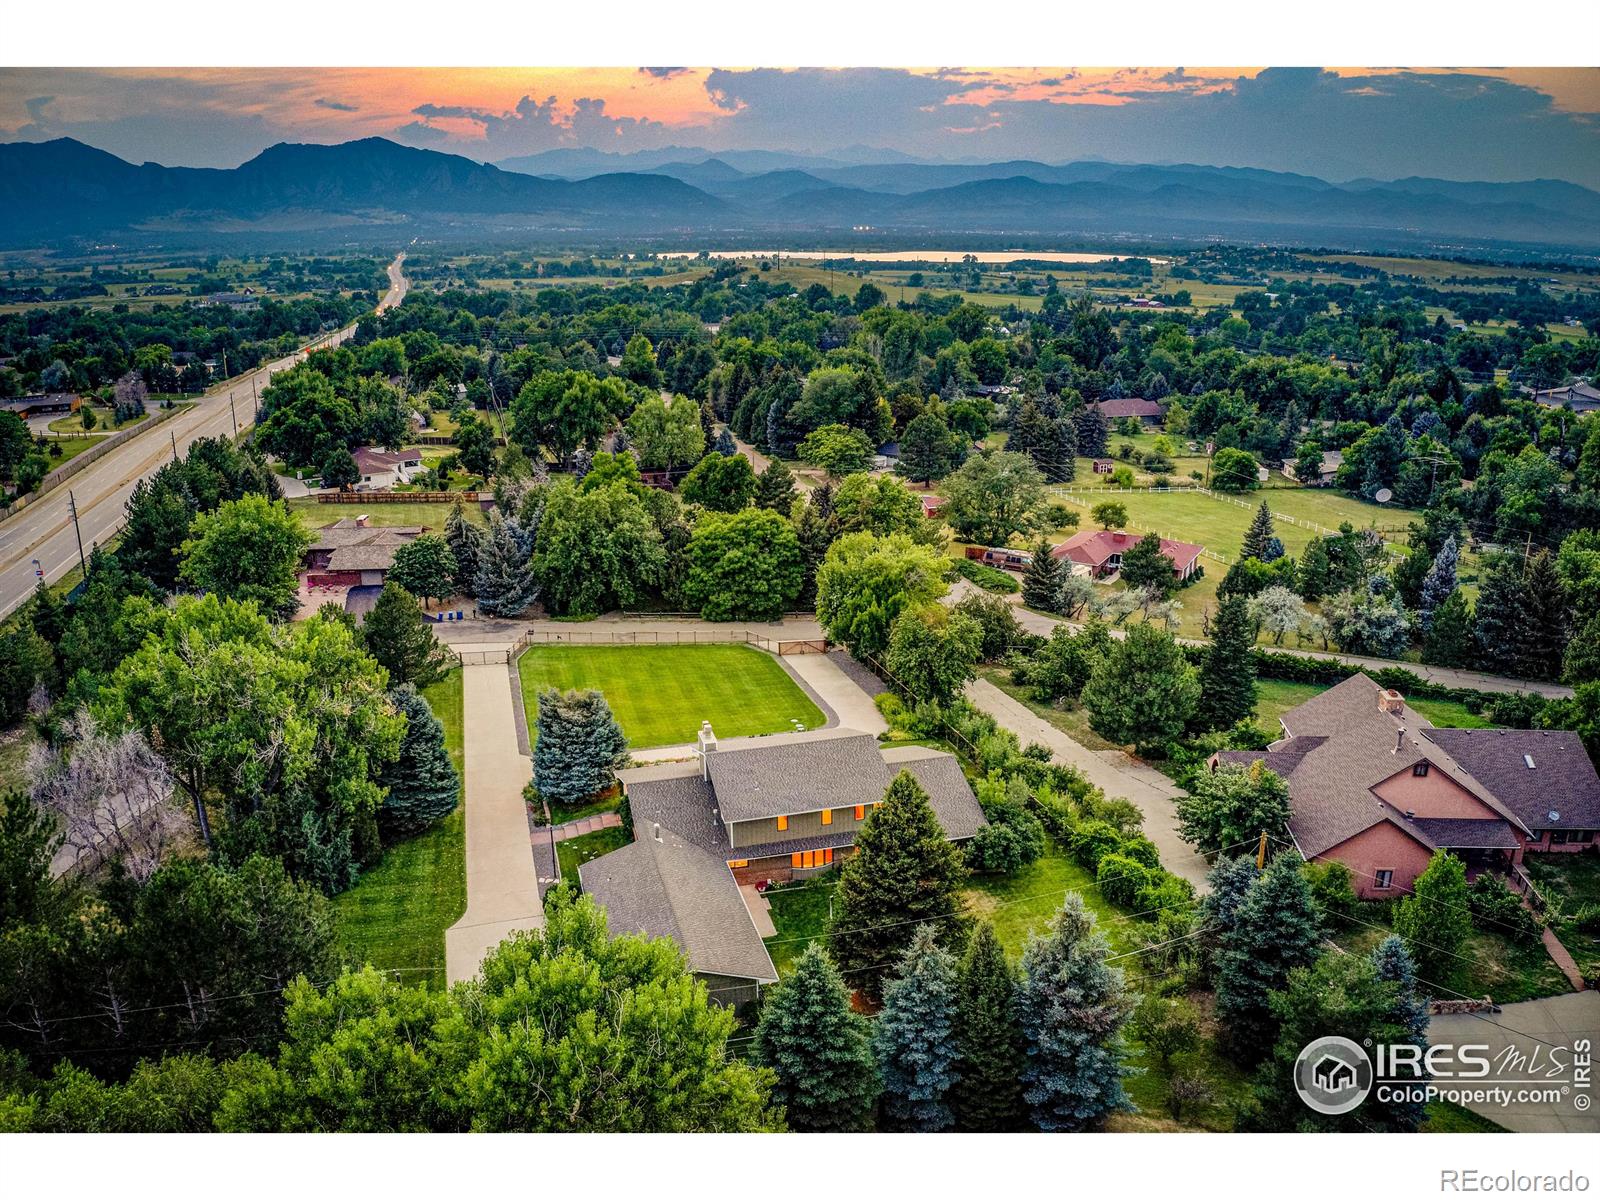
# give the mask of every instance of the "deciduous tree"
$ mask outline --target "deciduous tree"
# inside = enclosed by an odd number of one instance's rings
[[[278,619],[288,619],[298,608],[297,570],[302,556],[312,543],[312,536],[282,502],[268,501],[265,496],[251,495],[223,503],[214,511],[197,514],[181,547],[183,559],[179,577],[200,591],[233,600],[255,602],[262,611]]]
[[[878,657],[887,650],[891,625],[901,612],[937,600],[948,589],[942,577],[947,561],[932,548],[915,544],[905,534],[879,538],[866,532],[842,536],[832,543],[817,573],[817,614],[830,638],[849,647],[858,656]]]
[[[398,547],[394,555],[393,565],[386,577],[386,582],[391,581],[425,601],[431,598],[443,599],[451,594],[458,566],[446,539],[440,535],[425,533]]]
[[[1248,764],[1219,764],[1215,770],[1197,772],[1188,794],[1178,797],[1177,806],[1181,836],[1207,853],[1237,852],[1242,843],[1264,832],[1270,837],[1280,837],[1290,816],[1289,791],[1284,779],[1259,761]]]
[[[1195,714],[1200,691],[1194,670],[1171,635],[1148,625],[1132,625],[1122,641],[1113,643],[1083,690],[1083,701],[1095,730],[1115,743],[1135,745],[1141,753],[1153,753],[1177,739]]]
[[[681,587],[683,602],[707,620],[724,621],[737,619],[776,620],[793,605],[803,583],[803,567],[799,542],[793,525],[787,518],[769,510],[749,509],[730,514],[707,512],[696,523],[686,551],[687,568]]]

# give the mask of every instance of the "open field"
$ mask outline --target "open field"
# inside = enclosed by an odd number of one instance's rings
[[[380,502],[365,507],[358,504],[322,504],[312,497],[303,497],[286,501],[290,509],[298,514],[303,523],[310,529],[319,529],[342,518],[366,515],[373,526],[422,526],[432,532],[442,532],[453,505],[449,503]],[[468,519],[479,524],[486,524],[486,518],[477,505],[463,504]]]
[[[710,720],[719,739],[822,726],[823,714],[771,655],[737,644],[669,646],[531,646],[519,660],[519,672],[531,736],[536,736],[537,694],[545,688],[594,688],[603,692],[632,749],[693,742],[702,720]]]
[[[388,848],[379,866],[361,877],[354,888],[333,899],[341,933],[353,963],[369,963],[380,969],[403,972],[401,982],[442,987],[445,981],[444,930],[461,916],[466,906],[464,809],[460,806],[432,829]],[[443,726],[447,748],[458,772],[464,771],[462,670],[458,667],[444,680],[422,691]]]
[[[1267,679],[1258,681],[1257,723],[1274,736],[1281,736],[1280,718],[1282,714],[1326,690],[1326,685]],[[1436,726],[1444,728],[1494,728],[1492,723],[1456,702],[1407,697],[1407,703]]]

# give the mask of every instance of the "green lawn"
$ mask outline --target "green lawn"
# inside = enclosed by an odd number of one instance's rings
[[[979,671],[980,676],[1024,704],[1035,714],[1090,750],[1122,749],[1098,734],[1090,727],[1088,711],[1080,706],[1064,709],[1041,704],[1032,697],[1032,689],[1013,683],[1010,670],[997,667],[981,667]]]
[[[463,807],[459,807],[434,828],[387,849],[380,864],[361,878],[353,889],[333,899],[350,959],[383,969],[403,971],[402,982],[445,986],[444,930],[461,916],[466,906]],[[444,727],[447,747],[458,771],[464,771],[462,672],[458,667],[444,680],[422,691]]]
[[[824,933],[831,910],[831,901],[837,881],[836,873],[831,872],[810,880],[766,892],[776,935],[765,940],[769,954],[780,977],[787,974],[810,942]]]
[[[630,840],[626,831],[620,827],[599,830],[557,843],[556,848],[562,879],[575,884],[578,880],[578,868],[581,864],[627,845]]]
[[[365,506],[357,504],[322,504],[312,497],[302,497],[286,501],[291,510],[298,513],[303,523],[310,529],[319,529],[340,519],[367,515],[372,526],[421,526],[435,532],[442,532],[454,503],[380,502]],[[463,504],[468,520],[484,525],[487,519],[476,504]]]
[[[1572,918],[1582,905],[1600,905],[1600,855],[1591,850],[1578,854],[1528,854],[1524,861],[1539,890],[1555,908],[1553,927],[1557,935],[1587,977],[1600,971],[1600,936],[1583,932]]]
[[[1019,958],[1031,935],[1043,933],[1064,902],[1067,892],[1075,890],[1098,920],[1100,931],[1106,936],[1116,954],[1137,948],[1130,936],[1129,921],[1121,920],[1119,911],[1101,897],[1093,875],[1052,844],[1045,855],[1027,867],[1006,876],[974,876],[966,894],[969,910],[975,917],[989,920],[1009,954]],[[1121,964],[1133,974],[1139,973],[1131,959]]]
[[[1279,721],[1282,714],[1326,690],[1326,685],[1266,679],[1258,681],[1258,699],[1256,714],[1258,724],[1274,736],[1282,736]],[[1407,697],[1407,703],[1436,726],[1448,728],[1493,728],[1493,724],[1481,716],[1472,713],[1463,705],[1456,702]]]
[[[1475,928],[1457,957],[1450,959],[1451,967],[1434,972],[1422,972],[1421,989],[1440,998],[1491,996],[1498,1005],[1569,993],[1572,987],[1538,941],[1525,942]],[[1360,905],[1354,919],[1335,920],[1329,932],[1334,941],[1351,953],[1370,954],[1391,931],[1388,904],[1370,901]]]
[[[45,447],[46,458],[50,471],[62,466],[74,458],[97,445],[103,439],[103,435],[79,435],[47,439]],[[59,456],[53,451],[60,450]]]
[[[633,749],[692,742],[703,720],[710,720],[719,739],[822,726],[825,717],[774,658],[746,645],[606,646],[535,645],[519,659],[519,672],[531,737],[536,729],[538,692],[546,688],[593,688],[602,691]]]

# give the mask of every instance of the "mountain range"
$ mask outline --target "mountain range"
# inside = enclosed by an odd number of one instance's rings
[[[817,239],[867,227],[884,237],[974,234],[1032,239],[1107,236],[1191,240],[1239,239],[1366,249],[1437,244],[1511,243],[1581,250],[1600,248],[1600,193],[1563,181],[1463,182],[1421,178],[1334,183],[1304,175],[1247,168],[1071,162],[926,163],[860,147],[825,157],[770,151],[710,152],[680,148],[617,156],[590,150],[556,150],[494,164],[371,138],[337,145],[278,144],[233,170],[136,165],[71,139],[0,145],[0,244],[17,247],[63,238],[216,234],[392,233],[579,241],[585,236],[752,237],[786,234]]]

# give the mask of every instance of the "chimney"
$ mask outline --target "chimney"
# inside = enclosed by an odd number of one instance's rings
[[[369,524],[370,518],[368,514],[361,514],[356,517],[356,526],[359,528],[367,528]]]
[[[1398,715],[1403,711],[1404,703],[1403,696],[1397,691],[1393,689],[1381,689],[1378,695],[1378,704],[1380,711],[1394,715]]]
[[[1395,746],[1392,753],[1397,754],[1402,750],[1406,729],[1402,726],[1397,729],[1397,737]]]
[[[703,779],[709,781],[709,764],[707,756],[717,750],[717,741],[711,724],[708,720],[703,722],[697,735],[698,751],[702,761],[702,771]]]
[[[658,821],[652,825],[652,831],[653,837],[656,842],[662,842],[661,827]]]

